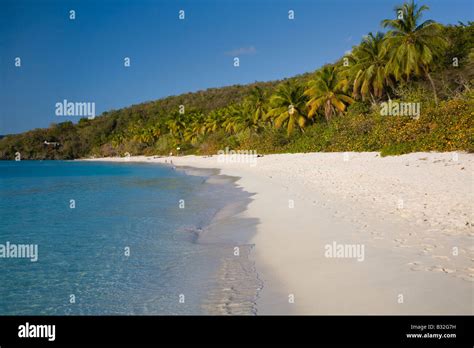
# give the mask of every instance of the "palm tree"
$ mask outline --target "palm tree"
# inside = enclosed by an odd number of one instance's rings
[[[286,125],[288,134],[289,136],[297,125],[302,131],[308,121],[306,102],[307,104],[308,99],[305,95],[303,86],[288,81],[281,84],[277,89],[275,93],[270,99],[271,108],[266,117],[274,120],[275,127],[279,128],[284,125]]]
[[[186,122],[184,117],[182,114],[175,112],[171,117],[166,123],[167,126],[170,132],[175,138],[182,139],[183,137],[184,130],[186,129]]]
[[[438,102],[436,88],[433,80],[429,72],[432,63],[435,56],[441,53],[441,51],[447,44],[445,40],[441,35],[442,26],[432,20],[428,20],[419,24],[423,11],[430,9],[425,5],[418,7],[413,0],[409,3],[405,3],[395,9],[398,15],[397,19],[387,19],[381,22],[384,28],[390,28],[385,41],[385,47],[389,52],[390,57],[387,66],[387,72],[393,74],[397,80],[404,79],[408,80],[411,75],[417,76],[424,74],[430,82],[432,87],[436,105]]]
[[[149,144],[153,138],[151,133],[149,129],[144,127],[142,128],[138,128],[135,133],[132,139],[139,143],[146,144],[144,145],[149,145]]]
[[[213,111],[209,113],[204,122],[204,129],[205,133],[211,133],[215,132],[219,129],[221,128],[223,121],[225,117],[223,108],[218,110],[213,110]]]
[[[352,55],[354,59],[354,63],[349,67],[348,72],[352,82],[353,88],[353,98],[361,97],[363,101],[370,97],[373,104],[375,104],[375,99],[380,98],[383,94],[386,86],[392,84],[390,76],[386,74],[386,66],[388,61],[386,51],[383,47],[384,39],[384,35],[379,32],[374,35],[370,33],[365,37],[360,45],[355,48]]]
[[[267,110],[266,105],[267,99],[265,91],[259,86],[255,86],[251,91],[249,96],[248,101],[253,108],[253,117],[254,123],[256,123],[265,117]]]
[[[222,124],[222,126],[226,132],[230,134],[237,133],[241,127],[240,122],[241,124],[241,114],[239,109],[232,105],[231,105],[223,109],[224,114],[225,112],[225,118]]]
[[[222,125],[227,133],[233,134],[249,129],[256,132],[260,129],[261,124],[261,120],[255,118],[255,106],[248,101],[235,105],[232,105],[225,108],[226,116],[224,121]]]
[[[241,130],[249,129],[251,131],[257,133],[263,129],[263,124],[265,120],[268,111],[268,107],[266,99],[260,99],[255,105],[251,98],[250,100],[242,102],[239,107],[241,115],[240,118],[241,126]]]
[[[341,113],[346,110],[346,104],[350,104],[355,101],[352,98],[345,94],[348,88],[348,80],[339,76],[335,67],[330,65],[323,68],[316,73],[316,78],[308,83],[308,89],[304,92],[310,98],[307,104],[309,107],[309,116],[312,117],[321,109],[323,109],[326,120],[329,121],[336,112]]]
[[[156,124],[151,126],[151,132],[154,139],[158,139],[161,134],[161,129],[159,124]]]
[[[199,112],[194,112],[191,117],[193,121],[192,122],[184,131],[183,137],[185,141],[190,141],[192,145],[196,144],[199,139],[199,137],[205,133],[204,116],[203,114]]]
[[[199,138],[203,133],[203,129],[202,125],[198,122],[193,122],[190,127],[187,127],[184,131],[183,137],[185,141],[189,141],[192,145],[196,144],[199,139]]]
[[[128,127],[128,132],[130,137],[133,141],[147,145],[151,143],[154,139],[153,134],[150,128],[145,125],[141,122],[136,123],[132,124]],[[119,144],[126,138],[123,136],[119,136],[120,142],[116,143]]]

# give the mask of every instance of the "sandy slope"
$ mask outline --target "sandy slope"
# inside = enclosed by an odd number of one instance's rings
[[[208,157],[186,156],[172,158],[173,164],[222,169],[221,173],[242,178],[236,183],[248,191],[256,193],[247,210],[241,215],[259,219],[260,223],[254,241],[256,266],[265,284],[258,302],[259,313],[340,314],[366,314],[370,313],[403,314],[474,313],[474,155],[459,153],[415,153],[401,156],[381,158],[377,153],[312,153],[268,155],[256,159],[256,163],[247,157],[229,158],[226,164],[218,156]],[[327,245],[352,245],[364,248],[363,261],[353,257],[331,258],[326,253]],[[110,161],[140,161],[170,163],[170,158],[131,157],[106,159]]]

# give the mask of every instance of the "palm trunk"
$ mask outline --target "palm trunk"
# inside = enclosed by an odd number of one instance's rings
[[[327,100],[325,106],[325,117],[327,122],[329,122],[331,118],[332,114],[331,106],[330,101],[331,100]]]
[[[438,105],[438,99],[435,85],[433,80],[427,68],[424,68],[425,73],[428,79],[429,80],[432,87],[434,96],[435,104]]]

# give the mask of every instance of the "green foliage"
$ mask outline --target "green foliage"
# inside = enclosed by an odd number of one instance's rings
[[[15,135],[0,137],[0,159],[14,159],[16,151],[25,159],[71,159],[90,156],[122,156],[127,152],[133,155],[167,155],[180,147],[180,154],[214,154],[227,147],[234,149],[255,150],[261,153],[324,151],[381,151],[383,156],[416,151],[446,151],[457,150],[474,151],[473,141],[474,97],[472,90],[474,79],[474,23],[443,26],[431,20],[421,22],[421,16],[428,8],[411,2],[396,7],[403,14],[402,18],[383,20],[382,26],[389,29],[386,33],[368,34],[346,57],[313,72],[280,81],[258,82],[244,86],[236,85],[183,94],[107,112],[92,120],[82,119],[76,124],[65,122]],[[421,114],[418,119],[400,116],[381,116],[379,103],[389,100],[422,104]],[[49,145],[45,142],[58,142],[59,146]]]
[[[292,133],[295,128],[303,129],[308,121],[307,106],[308,99],[305,94],[303,86],[287,81],[279,86],[275,93],[272,96],[270,100],[271,109],[268,113],[267,116],[272,119],[276,128],[286,126],[288,135]]]
[[[437,104],[437,95],[435,86],[429,71],[436,57],[440,57],[447,47],[447,41],[441,34],[442,30],[442,26],[432,20],[427,20],[420,23],[423,11],[430,9],[425,5],[418,7],[413,0],[410,3],[406,3],[396,8],[397,19],[387,19],[382,22],[382,26],[390,28],[386,38],[383,43],[384,49],[388,51],[389,59],[387,65],[386,73],[394,76],[397,81],[404,80],[408,80],[413,76],[415,77],[425,75],[432,85],[435,101]]]
[[[385,36],[379,32],[374,35],[370,33],[365,37],[359,46],[354,49],[353,54],[353,62],[348,69],[348,75],[351,80],[353,87],[353,97],[371,101],[374,103],[382,97],[387,86],[393,85],[391,77],[386,71],[386,67],[388,62],[388,57],[387,50],[383,47]]]
[[[315,78],[308,83],[308,88],[304,93],[310,97],[307,103],[309,107],[309,115],[314,116],[321,109],[325,117],[328,121],[337,113],[341,114],[346,108],[346,104],[351,104],[354,100],[346,94],[348,87],[348,80],[338,75],[338,71],[335,66],[329,66],[324,67],[316,73]]]

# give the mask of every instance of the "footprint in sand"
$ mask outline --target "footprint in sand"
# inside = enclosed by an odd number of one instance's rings
[[[456,271],[452,269],[446,268],[446,267],[442,269],[443,272],[448,273],[455,273]]]
[[[371,232],[372,236],[372,240],[369,242],[374,243],[375,243],[376,246],[377,244],[378,243],[374,241],[383,240],[385,239],[382,234],[374,232]]]
[[[450,261],[450,258],[448,256],[442,255],[433,255],[432,257],[436,259],[447,260],[445,261]]]
[[[436,265],[428,268],[426,270],[434,272],[455,273],[453,272],[457,272],[455,270],[445,267],[444,267],[440,265]]]
[[[437,266],[432,266],[425,269],[425,270],[435,272],[443,272],[443,267],[440,265],[435,265]]]
[[[457,278],[460,278],[467,281],[474,282],[474,274],[462,274],[457,276],[459,277]]]
[[[416,262],[412,262],[408,263],[410,270],[415,271],[420,271],[426,269],[422,266],[421,262],[415,261]]]
[[[407,242],[407,239],[399,238],[392,240],[396,243],[397,243],[396,247],[403,248],[409,248],[410,246],[404,244]]]
[[[428,252],[433,250],[438,247],[437,246],[432,244],[421,244],[421,247],[422,245],[424,251]]]

